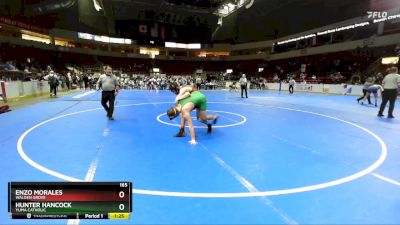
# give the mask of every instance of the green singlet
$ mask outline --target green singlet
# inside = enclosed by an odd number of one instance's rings
[[[199,91],[194,91],[196,92],[192,92],[190,97],[180,100],[179,99],[179,104],[183,107],[188,103],[192,103],[196,106],[195,107],[200,109],[200,111],[206,111],[207,107],[207,101],[205,96]]]

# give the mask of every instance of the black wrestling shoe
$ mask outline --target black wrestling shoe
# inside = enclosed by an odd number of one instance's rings
[[[217,115],[213,121],[213,125],[215,125],[216,124],[218,120],[218,116]]]
[[[390,115],[386,118],[392,119],[396,118],[392,115]]]
[[[173,136],[176,137],[185,137],[186,136],[185,131],[184,129],[180,129],[178,133]]]
[[[212,126],[213,125],[209,124],[206,126],[208,127],[207,132],[209,135],[212,131]]]
[[[377,116],[379,117],[383,117],[384,115],[380,113],[379,112]]]

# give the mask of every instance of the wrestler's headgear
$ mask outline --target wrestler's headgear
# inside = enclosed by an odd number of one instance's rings
[[[172,107],[167,110],[167,114],[170,120],[171,120],[175,118],[179,115],[180,112],[174,107]]]

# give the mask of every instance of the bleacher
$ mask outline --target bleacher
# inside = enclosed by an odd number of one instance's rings
[[[227,69],[233,69],[235,75],[244,73],[249,77],[262,77],[271,82],[276,80],[272,79],[277,75],[281,78],[286,78],[287,75],[294,76],[297,82],[318,83],[342,83],[348,81],[355,74],[363,74],[372,63],[382,56],[392,54],[396,46],[389,46],[377,48],[366,48],[334,53],[268,61],[259,59],[253,60],[221,61],[191,60],[172,60],[133,58],[122,57],[100,56],[52,50],[47,50],[31,47],[14,45],[2,43],[0,44],[1,56],[1,63],[12,62],[18,70],[16,71],[10,71],[0,70],[0,77],[12,77],[12,79],[24,79],[20,73],[26,69],[35,70],[45,70],[48,65],[52,65],[57,72],[62,73],[66,71],[66,65],[77,67],[90,72],[100,71],[101,65],[110,65],[114,68],[124,73],[141,74],[149,75],[151,68],[155,67],[160,68],[161,73],[169,75],[193,75],[197,69],[201,69],[208,74],[221,74],[225,73]],[[306,65],[306,72],[303,77],[300,76],[302,63]],[[257,72],[260,67],[265,69],[261,72]],[[315,74],[315,79],[310,78]],[[377,71],[367,71],[373,73]]]

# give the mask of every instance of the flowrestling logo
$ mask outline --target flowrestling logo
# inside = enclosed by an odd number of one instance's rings
[[[372,19],[372,22],[373,24],[383,22],[390,20],[398,19],[400,18],[400,14],[388,15],[388,12],[384,11],[367,11],[368,17],[368,18]]]
[[[367,11],[368,17],[369,18],[376,19],[376,18],[380,19],[383,18],[387,18],[388,14],[386,11]]]

